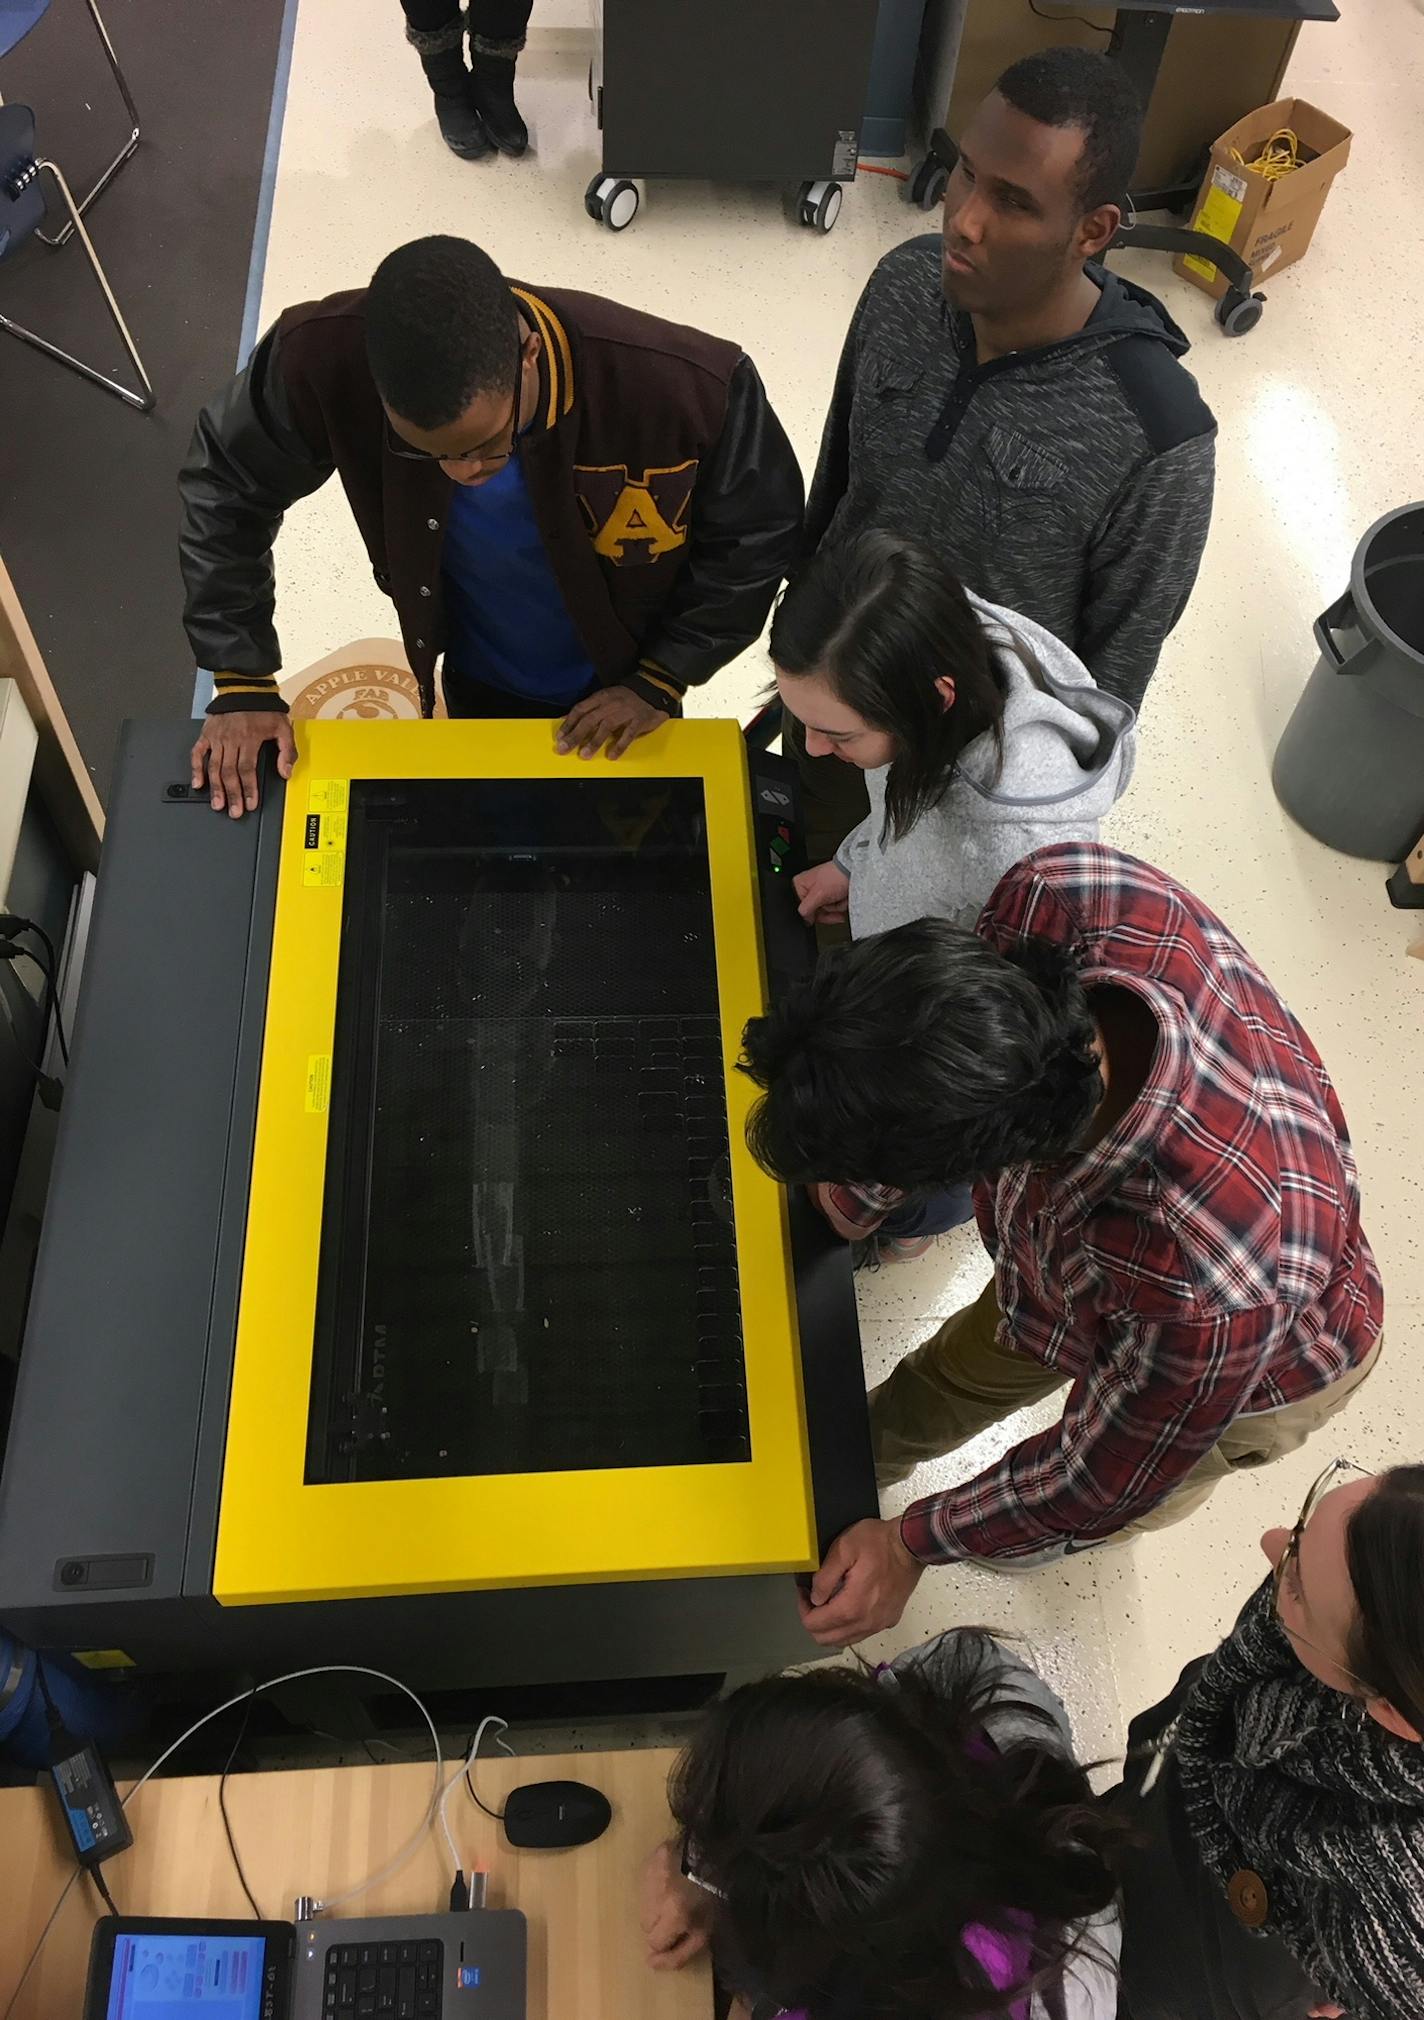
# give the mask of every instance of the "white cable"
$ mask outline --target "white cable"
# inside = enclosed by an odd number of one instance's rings
[[[318,1913],[347,1903],[402,1868],[416,1853],[433,1823],[442,1790],[443,1757],[435,1725],[424,1703],[405,1683],[388,1673],[362,1665],[332,1664],[312,1666],[281,1675],[240,1693],[198,1719],[162,1753],[122,1800],[124,1807],[182,1745],[208,1723],[236,1705],[290,1681],[327,1673],[358,1674],[373,1677],[397,1688],[414,1703],[424,1719],[431,1736],[434,1755],[434,1776],[431,1794],[423,1822],[404,1847],[387,1865],[354,1887],[338,1895],[315,1902]]]
[[[432,1792],[421,1825],[393,1859],[376,1873],[341,1894],[316,1902],[316,1912],[323,1912],[349,1902],[401,1869],[417,1852],[429,1832],[444,1791],[442,1780],[444,1761],[434,1721],[422,1700],[399,1678],[367,1666],[336,1663],[308,1667],[272,1678],[241,1692],[200,1717],[163,1751],[120,1800],[124,1809],[179,1748],[204,1727],[230,1709],[283,1684],[324,1673],[357,1674],[374,1678],[396,1687],[416,1705],[429,1729],[434,1753]],[[70,1875],[10,1997],[1,2020],[8,2020],[69,1894],[83,1870],[78,1868]]]
[[[448,1799],[451,1790],[462,1774],[467,1774],[477,1758],[486,1729],[492,1725],[498,1728],[496,1742],[506,1754],[513,1757],[514,1751],[500,1736],[508,1729],[508,1721],[493,1715],[487,1715],[481,1722],[472,1739],[464,1760],[446,1780],[439,1799],[439,1822],[451,1855],[453,1872],[458,1875],[463,1869],[463,1862],[448,1821]]]

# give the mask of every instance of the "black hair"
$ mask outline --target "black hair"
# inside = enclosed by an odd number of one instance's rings
[[[873,727],[894,737],[895,753],[885,785],[885,836],[903,837],[948,792],[961,753],[984,732],[991,733],[1002,764],[1004,691],[992,649],[961,585],[939,556],[923,544],[876,530],[837,546],[824,544],[791,581],[773,617],[769,654],[778,670],[791,676],[824,673],[836,697]],[[934,682],[944,675],[955,681],[955,703],[946,709]]]
[[[1399,1466],[1384,1472],[1350,1517],[1346,1536],[1348,1569],[1358,1608],[1346,1655],[1347,1666],[1373,1693],[1387,1701],[1424,1736],[1424,1497],[1424,1464]]]
[[[1003,954],[968,929],[928,918],[854,943],[825,955],[814,975],[745,1027],[743,1068],[765,1092],[747,1120],[748,1146],[764,1169],[787,1184],[839,1181],[888,1184],[912,1193],[988,1177],[1011,1165],[1063,1157],[1078,1144],[1103,1092],[1095,1051],[1096,1028],[1071,956],[1052,943],[1027,938]]]
[[[1001,1750],[985,1742],[983,1721],[1003,1675],[997,1664],[956,1655],[952,1672],[936,1690],[909,1664],[888,1685],[863,1670],[829,1668],[747,1684],[710,1709],[672,1774],[669,1799],[694,1871],[722,1895],[713,1910],[712,1942],[721,1974],[745,1995],[807,2012],[815,2020],[950,2020],[1009,2007],[1031,1987],[1045,1990],[1052,2011],[1066,1962],[1090,1946],[1071,1926],[1107,1908],[1116,1896],[1115,1860],[1127,1837],[1123,1823],[1093,1801],[1086,1775],[1053,1742],[1047,1713],[1033,1705],[1014,1706],[1024,1734]],[[996,1989],[963,1940],[972,1923],[1028,1945],[1030,1969],[1024,1984]],[[965,1637],[988,1653],[988,1637]]]
[[[1009,67],[998,80],[994,90],[1009,104],[1032,119],[1054,128],[1079,127],[1084,135],[1078,170],[1080,208],[1084,213],[1105,204],[1125,205],[1141,145],[1143,109],[1139,95],[1120,62],[1100,52],[1073,46],[1059,46],[1024,56]]]
[[[369,287],[365,306],[367,355],[377,389],[392,412],[417,428],[433,432],[457,420],[476,397],[512,385],[520,336],[519,315],[508,284],[491,258],[471,242],[450,236],[430,236],[394,249],[378,266]]]

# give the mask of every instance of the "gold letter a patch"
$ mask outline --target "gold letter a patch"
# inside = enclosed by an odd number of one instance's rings
[[[696,459],[672,468],[647,468],[640,479],[631,477],[626,465],[601,467],[575,466],[576,491],[597,554],[616,565],[649,564],[682,547],[688,538],[687,513],[699,466]]]

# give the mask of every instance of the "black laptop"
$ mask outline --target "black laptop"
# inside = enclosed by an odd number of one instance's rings
[[[83,2020],[526,2020],[526,1921],[516,1909],[481,1909],[468,1912],[290,1923],[225,1920],[111,1917],[101,1920],[94,1931]]]

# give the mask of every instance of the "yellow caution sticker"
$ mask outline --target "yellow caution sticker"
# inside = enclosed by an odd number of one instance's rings
[[[1244,178],[1219,164],[1214,170],[1211,183],[1192,222],[1192,230],[1204,232],[1229,246],[1240,217],[1247,193],[1247,184]],[[1216,279],[1217,269],[1211,261],[1190,255],[1182,264],[1208,282]]]
[[[310,888],[339,888],[344,878],[349,798],[349,781],[342,779],[314,779],[309,786],[302,864],[303,884]]]
[[[134,1659],[123,1651],[116,1649],[101,1650],[83,1650],[75,1652],[74,1659],[90,1670],[101,1671],[136,1667]]]
[[[305,1107],[307,1112],[313,1114],[324,1114],[328,1109],[332,1063],[332,1057],[330,1053],[309,1054],[305,1084]]]

